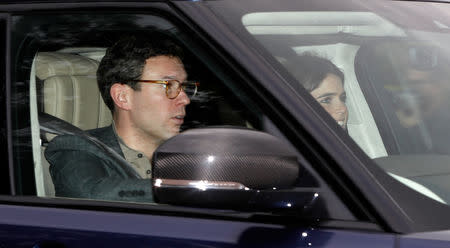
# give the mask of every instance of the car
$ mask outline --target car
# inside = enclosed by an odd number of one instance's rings
[[[1,143],[5,164],[1,166],[0,209],[0,247],[271,247],[448,247],[450,243],[450,145],[450,81],[450,6],[447,1],[281,0],[197,0],[115,1],[6,0],[0,2],[1,62]],[[138,202],[57,196],[44,152],[54,136],[67,134],[83,136],[107,153],[108,148],[86,135],[86,130],[111,125],[111,113],[103,102],[96,84],[96,70],[108,47],[122,37],[136,34],[152,36],[152,32],[160,32],[174,38],[185,52],[184,61],[189,77],[201,83],[188,108],[182,132],[163,143],[153,154],[150,185],[155,202]],[[343,74],[342,81],[346,96],[341,98],[348,110],[348,121],[337,120],[323,107],[329,100],[319,101],[302,83],[304,64],[297,63],[302,56],[318,57],[331,61]],[[119,197],[143,194],[139,190],[119,191]],[[121,159],[113,152],[109,152],[111,159]]]

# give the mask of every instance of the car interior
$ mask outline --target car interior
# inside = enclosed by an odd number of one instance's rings
[[[226,125],[258,129],[262,128],[263,118],[257,104],[249,100],[239,84],[239,80],[228,74],[216,59],[205,53],[203,48],[163,18],[150,15],[113,15],[105,16],[92,15],[80,16],[63,15],[57,20],[41,19],[43,27],[57,23],[54,28],[43,32],[38,30],[33,34],[26,33],[23,37],[19,37],[20,60],[25,64],[30,64],[30,68],[23,67],[24,79],[29,81],[29,91],[31,135],[34,166],[34,178],[37,196],[54,196],[54,190],[49,170],[49,165],[43,154],[47,145],[56,135],[77,133],[77,129],[86,130],[107,126],[112,123],[112,114],[104,103],[97,86],[96,73],[98,66],[108,47],[123,36],[130,35],[142,35],[147,32],[150,38],[153,32],[162,32],[170,36],[183,48],[185,68],[188,74],[188,80],[195,80],[200,82],[198,93],[192,99],[187,108],[188,113],[181,128],[183,130],[195,127]],[[16,21],[24,26],[35,24],[36,18],[26,18]],[[72,30],[66,30],[66,21],[80,24]],[[86,23],[105,23],[102,27],[86,27]],[[21,181],[30,181],[22,177]]]
[[[349,112],[348,131],[350,136],[370,158],[380,161],[380,165],[401,182],[434,199],[443,200],[438,196],[433,195],[434,189],[430,178],[421,181],[417,178],[425,174],[409,174],[404,172],[405,161],[392,156],[393,152],[386,125],[377,118],[379,113],[373,106],[377,105],[369,93],[375,89],[368,89],[367,85],[373,85],[372,73],[363,73],[374,66],[366,63],[368,57],[373,57],[382,40],[402,39],[405,35],[403,30],[374,13],[323,12],[313,11],[299,15],[294,13],[250,13],[244,16],[242,21],[247,30],[271,52],[280,64],[287,63],[294,57],[306,52],[310,52],[329,59],[345,73],[345,88],[348,99],[347,104]],[[110,27],[103,33],[95,29],[90,32],[73,32],[65,39],[54,39],[61,30],[56,29],[44,41],[37,38],[23,42],[23,46],[34,42],[41,43],[38,52],[31,52],[33,60],[29,76],[31,131],[35,178],[37,196],[54,197],[54,190],[49,173],[48,164],[43,155],[46,146],[55,135],[65,133],[47,129],[45,124],[53,122],[62,127],[64,122],[71,127],[87,130],[112,124],[111,114],[103,102],[96,85],[96,71],[99,63],[109,45],[121,35],[131,34],[121,28]],[[188,114],[182,129],[205,126],[222,125],[239,126],[264,130],[264,116],[255,103],[251,102],[241,91],[238,80],[227,74],[219,63],[208,63],[214,59],[198,56],[207,56],[172,25],[155,17],[151,22],[158,30],[172,33],[189,52],[186,57],[186,68],[190,78],[201,81],[199,93],[187,108]],[[283,25],[287,22],[296,23],[287,29],[274,29],[273,26]],[[277,20],[276,23],[267,23],[267,20]],[[439,168],[435,173],[443,173]],[[315,20],[321,20],[320,26]],[[273,39],[273,35],[277,35],[278,39]]]
[[[262,12],[248,13],[242,18],[242,22],[248,31],[270,51],[282,65],[290,62],[295,56],[307,53],[328,59],[344,72],[345,78],[344,87],[347,94],[347,107],[349,112],[348,131],[350,136],[368,156],[397,180],[423,194],[442,203],[449,202],[449,192],[444,192],[448,187],[446,178],[449,157],[424,148],[427,144],[427,135],[425,126],[421,128],[420,142],[413,140],[417,133],[409,133],[397,123],[393,123],[397,118],[394,111],[398,102],[391,92],[402,89],[406,85],[402,77],[405,72],[399,68],[404,61],[399,61],[399,57],[408,57],[412,50],[424,57],[430,45],[426,42],[410,41],[405,30],[377,14],[368,12],[332,12],[310,11],[308,12]],[[423,168],[426,159],[431,159],[435,162],[432,168]],[[408,101],[409,105],[416,105],[421,103]],[[422,147],[411,147],[418,143],[422,143]],[[411,47],[409,50],[400,48]]]
[[[41,131],[33,130],[40,136],[34,135],[33,146],[35,157],[35,169],[37,192],[38,196],[54,196],[54,191],[48,169],[49,165],[43,155],[46,146],[59,130],[44,130],[51,121],[58,123],[64,121],[83,130],[87,130],[107,126],[112,123],[112,116],[110,111],[105,105],[99,92],[96,80],[96,71],[100,60],[105,52],[105,48],[77,48],[73,47],[51,52],[40,52],[36,54],[30,78],[30,89],[36,89],[36,99],[31,99],[31,103],[35,101],[39,104],[31,106],[32,123],[40,123]],[[229,90],[217,84],[203,86],[196,97],[192,99],[187,111],[193,114],[186,119],[183,128],[217,125],[226,125],[256,128],[260,125],[256,116],[247,110],[235,99],[230,94],[226,97],[222,96]],[[63,129],[61,123],[59,128]]]
[[[387,152],[369,105],[358,81],[355,65],[355,60],[362,44],[376,40],[381,36],[390,37],[400,37],[404,35],[404,31],[374,13],[366,12],[333,12],[309,11],[307,12],[258,12],[246,14],[241,21],[249,32],[255,36],[282,63],[290,63],[291,58],[307,52],[317,56],[327,58],[343,71],[345,78],[344,86],[347,93],[347,106],[349,111],[348,130],[349,134],[352,138],[370,158],[374,158],[387,156]],[[273,28],[285,25],[289,23],[288,28]],[[278,39],[273,39],[273,35],[277,35]]]

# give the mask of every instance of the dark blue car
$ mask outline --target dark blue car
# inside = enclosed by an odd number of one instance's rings
[[[0,167],[0,247],[329,247],[450,247],[450,5],[444,1],[290,0],[106,1],[15,1],[1,0],[0,5],[0,67],[1,143],[4,164]],[[97,86],[96,71],[106,49],[123,36],[151,34],[154,30],[173,37],[185,52],[184,64],[190,78],[200,82],[196,93],[188,107],[181,133],[162,144],[152,156],[149,184],[155,202],[137,202],[65,197],[57,194],[44,152],[55,136],[66,134],[85,136],[85,130],[112,125],[112,117],[102,100]],[[332,68],[315,87],[307,83],[322,65]],[[142,191],[120,191],[119,197],[139,195]]]

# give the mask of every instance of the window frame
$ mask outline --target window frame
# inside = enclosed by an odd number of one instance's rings
[[[0,31],[2,34],[0,41],[0,56],[3,58],[0,62],[0,82],[3,90],[0,93],[0,108],[4,110],[0,112],[0,119],[2,120],[0,123],[0,130],[2,130],[2,138],[1,147],[2,153],[6,162],[0,171],[1,177],[0,193],[4,194],[6,193],[15,194],[13,185],[14,185],[12,153],[11,112],[10,105],[11,107],[10,66],[10,31],[11,19],[9,14],[5,13],[0,13]]]

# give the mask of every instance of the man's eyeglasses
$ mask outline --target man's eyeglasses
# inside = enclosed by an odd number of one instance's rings
[[[190,98],[196,95],[197,91],[197,87],[201,84],[199,82],[193,81],[189,81],[179,82],[181,81],[170,79],[172,80],[131,80],[132,82],[151,83],[157,84],[161,84],[163,85],[165,89],[166,95],[169,99],[173,99],[177,97],[181,91],[181,89],[185,92],[188,97]]]

